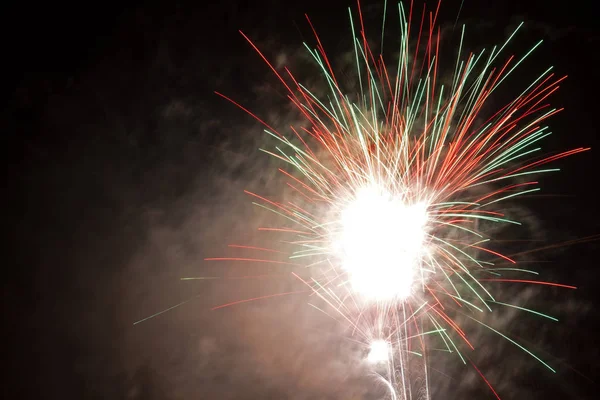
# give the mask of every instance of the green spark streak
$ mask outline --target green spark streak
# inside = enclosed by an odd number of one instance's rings
[[[529,152],[519,154],[513,158],[509,158],[511,155],[544,138],[551,134],[551,132],[544,132],[547,127],[544,127],[531,134],[528,138],[522,140],[514,144],[499,155],[495,157],[493,162],[489,164],[489,167],[483,170],[484,173],[497,167],[524,155],[529,154]],[[538,121],[533,121],[535,122],[530,124],[518,132],[512,137],[505,142],[510,143],[515,138],[531,126]],[[502,144],[494,153],[500,151],[506,144]],[[544,115],[544,117],[555,111],[554,110]],[[490,158],[493,154],[486,158]],[[533,150],[539,150],[538,148]]]
[[[400,327],[404,326],[409,321],[411,321],[414,316],[417,315],[419,311],[425,307],[428,303],[429,302],[425,301],[408,317],[410,318],[406,318],[405,321]]]
[[[441,129],[442,125],[437,117],[434,121],[432,138],[430,141],[429,153],[431,154],[433,150],[433,145],[438,143],[438,140],[440,136],[439,133],[439,129]],[[444,86],[442,85],[440,89],[440,93],[438,98],[438,102],[436,112],[436,116],[439,115],[441,103],[443,98]],[[436,132],[436,127],[438,127],[438,122],[439,124],[439,128]]]
[[[502,157],[502,155],[493,165],[492,163],[488,169],[489,171],[497,167],[508,163],[517,159],[541,150],[541,148],[535,148],[525,152],[518,153],[519,149],[527,146],[529,144],[525,143],[518,146],[518,147],[507,150],[506,156]],[[512,154],[517,153],[516,155]],[[509,156],[513,155],[512,157]]]
[[[358,55],[357,42],[351,9],[352,8],[348,7],[348,10],[350,21],[354,46],[354,50],[355,54],[357,71],[358,74],[359,84],[361,95],[361,99],[365,98],[364,97],[363,86],[362,81],[360,64]],[[382,39],[383,37],[383,31],[382,33]],[[385,23],[385,18],[384,21]]]
[[[367,71],[368,69],[370,79],[372,83],[371,87],[372,87],[371,93],[373,105],[375,103],[374,100],[374,95],[377,94],[380,105],[382,109],[385,109],[378,90],[377,91],[376,81],[372,71],[366,55],[361,45],[359,48],[367,66]],[[376,107],[375,107],[371,110],[376,113]],[[359,39],[355,39],[356,42]]]
[[[528,273],[532,274],[539,275],[539,273],[535,271],[517,268],[492,268],[490,269],[486,269],[486,271],[515,271]]]
[[[488,301],[491,303],[497,304],[521,310],[552,320],[558,322],[558,319],[550,316],[527,308],[521,307],[514,305],[500,302],[496,301]]]
[[[507,199],[522,195],[528,193],[530,193],[535,192],[540,190],[540,188],[535,188],[529,190],[523,191],[509,195],[503,197],[492,201],[483,205],[483,206],[480,207],[484,207],[490,204],[496,203]]]
[[[449,226],[453,228],[459,229],[467,232],[479,237],[483,237],[482,235],[472,230],[457,224],[448,223],[441,221],[433,221],[437,224]]]
[[[488,295],[490,299],[494,300],[494,298],[477,279],[475,279],[469,271],[459,259],[452,253],[446,249],[442,247],[439,248],[455,261],[460,268],[464,271],[466,275],[470,278]],[[448,242],[438,238],[433,238],[456,250],[467,257],[476,264],[483,268],[483,267],[479,262],[469,255]],[[482,302],[490,311],[492,311],[490,307],[485,303],[484,299],[480,296],[479,292],[474,289],[462,276],[462,274],[456,274],[471,290]]]
[[[549,365],[540,358],[524,347],[517,342],[512,339],[486,324],[472,317],[464,315],[476,322],[491,330],[519,348],[531,356],[542,364],[552,372],[556,373],[556,371]]]
[[[479,203],[460,201],[455,201],[453,202],[447,202],[435,203],[431,205],[431,207],[444,208],[450,208],[455,205],[462,205],[477,206],[480,204]]]
[[[504,43],[495,55],[493,59],[490,61],[494,61],[495,59],[509,43],[516,34],[520,28],[524,25],[524,22],[521,22],[509,37]]]
[[[470,188],[481,185],[499,181],[501,180],[513,178],[515,177],[529,175],[541,173],[554,172],[560,171],[560,169],[554,168],[555,169],[550,169],[538,170],[528,171],[520,173],[515,174],[511,174],[504,176],[484,181],[476,183],[466,187],[466,188]]]
[[[537,47],[538,47],[542,44],[543,40],[541,40],[532,48],[514,65],[504,76],[490,91],[491,94],[509,75],[527,58]],[[520,27],[523,23],[521,23]]]
[[[136,325],[143,322],[158,316],[190,302],[200,296],[201,295],[197,295],[187,300],[181,302],[175,305],[163,310],[153,314],[147,317],[137,321],[132,324]]]
[[[485,270],[484,272],[488,273],[494,276],[501,277],[502,275],[502,274],[494,272],[489,270]],[[493,265],[495,264],[490,264]]]
[[[450,283],[450,284],[454,290],[454,291],[460,298],[460,293],[450,278],[450,277],[445,271],[439,264],[438,259],[437,261],[434,257],[432,260],[434,265],[433,267],[435,268],[436,266],[439,267],[435,270],[440,270],[444,275],[447,282]]]
[[[502,218],[486,216],[484,215],[470,214],[448,213],[444,213],[445,216],[458,217],[465,217],[475,219],[479,219],[486,220],[494,222],[501,222],[513,224],[517,225],[521,225],[521,223],[519,222],[506,219]]]
[[[454,77],[457,77],[457,74],[459,66],[463,43],[466,26],[463,23],[462,27],[461,36],[457,55],[456,64],[454,72]],[[455,87],[453,82],[452,91],[454,92]]]
[[[184,277],[179,279],[183,281],[194,280],[208,280],[223,279],[220,277]]]
[[[346,121],[344,113],[338,98],[342,95],[339,88],[335,84],[334,80],[330,75],[325,65],[320,58],[317,53],[313,51],[305,43],[305,46],[321,68],[322,71],[327,81],[329,87],[344,121],[343,121],[345,126],[348,126],[348,122]]]
[[[442,329],[431,330],[431,331],[419,333],[419,334],[411,336],[404,338],[404,340],[408,340],[420,337],[423,337],[430,334],[445,332],[447,330],[442,328]]]
[[[466,365],[466,362],[461,353],[458,349],[454,342],[448,334],[441,326],[432,315],[428,315],[431,321],[436,327],[440,332],[440,336],[444,342],[447,347],[448,351],[448,352],[453,353],[453,352],[448,345],[448,343],[450,343],[464,364]]]
[[[445,294],[461,302],[465,303],[465,304],[474,308],[478,311],[482,313],[485,311],[474,304],[468,301],[463,297],[461,297],[455,296],[447,293]],[[491,312],[491,309],[490,310]]]
[[[381,35],[381,47],[380,53],[383,54],[384,42],[385,24],[386,20],[387,8],[387,0],[385,0],[384,3],[383,17]]]

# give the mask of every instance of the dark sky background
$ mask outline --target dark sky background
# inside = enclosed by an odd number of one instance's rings
[[[351,1],[310,1],[296,2],[223,1],[209,7],[198,1],[158,1],[124,7],[101,2],[6,5],[3,15],[4,92],[0,123],[8,175],[5,187],[9,240],[3,282],[4,350],[2,398],[157,399],[371,399],[375,394],[362,390],[364,378],[347,364],[341,345],[334,339],[315,341],[317,330],[326,328],[297,302],[281,301],[211,312],[210,307],[273,290],[268,282],[180,282],[180,277],[219,274],[217,267],[204,265],[203,258],[222,255],[230,238],[245,238],[244,217],[258,218],[241,192],[245,187],[269,188],[268,161],[255,151],[262,137],[260,127],[242,112],[213,94],[214,89],[262,109],[279,102],[281,91],[265,66],[237,31],[242,28],[273,57],[284,54],[292,65],[304,39],[313,42],[303,14],[308,12],[331,54],[344,51],[350,37],[346,7],[356,5]],[[594,2],[562,2],[559,7],[542,1],[465,2],[458,21],[467,23],[473,45],[494,44],[522,19],[527,25],[512,48],[518,53],[543,38],[545,42],[511,84],[516,92],[549,65],[569,77],[551,103],[567,109],[549,122],[555,135],[545,143],[548,151],[591,145],[592,151],[557,163],[563,171],[541,180],[544,195],[526,201],[545,244],[600,234],[597,202],[599,163],[595,161],[599,140],[597,126],[599,34]],[[544,253],[541,268],[554,280],[578,286],[577,292],[553,290],[526,294],[554,311],[562,322],[552,325],[526,319],[508,324],[509,330],[530,332],[530,340],[545,350],[560,372],[552,377],[541,367],[508,362],[525,354],[489,352],[481,365],[494,380],[503,398],[593,399],[598,369],[598,287],[597,243],[592,241]],[[481,380],[473,385],[457,371],[447,394],[437,393],[435,398],[493,398]],[[460,1],[444,1],[441,19],[447,28],[454,24]],[[195,301],[134,327],[133,322],[197,295]],[[379,7],[365,1],[365,13],[379,23]],[[274,109],[263,114],[285,124],[285,116]]]

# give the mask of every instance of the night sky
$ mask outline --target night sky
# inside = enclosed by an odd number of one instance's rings
[[[4,351],[3,398],[127,399],[376,399],[377,393],[351,362],[330,321],[314,315],[300,299],[284,299],[209,311],[213,306],[287,288],[291,282],[222,281],[182,282],[181,277],[218,275],[224,266],[207,265],[203,258],[223,255],[227,244],[248,237],[259,215],[242,192],[250,187],[268,194],[275,190],[274,163],[256,150],[263,139],[261,125],[213,93],[216,89],[251,107],[274,124],[289,125],[290,110],[282,106],[284,92],[270,71],[239,33],[241,28],[270,56],[310,79],[302,42],[315,43],[303,13],[308,13],[330,54],[343,58],[351,39],[346,7],[355,5],[354,1],[273,2],[225,1],[209,7],[198,1],[158,1],[124,7],[103,2],[36,6],[32,3],[9,6],[3,12],[4,96],[0,118],[8,176],[5,193],[9,240],[3,278]],[[562,171],[540,179],[542,194],[524,200],[520,210],[538,247],[600,234],[600,219],[597,214],[600,135],[597,130],[599,28],[593,2],[508,1],[496,2],[465,0],[457,24],[467,23],[467,44],[476,49],[498,43],[522,20],[527,24],[510,49],[520,55],[542,38],[545,44],[525,63],[497,101],[518,93],[551,64],[559,75],[569,75],[551,103],[566,110],[548,121],[554,134],[543,146],[547,152],[585,146],[593,150],[555,163]],[[533,260],[549,280],[577,286],[577,291],[551,288],[517,291],[514,295],[559,317],[558,324],[522,316],[506,321],[505,328],[534,347],[559,370],[554,375],[498,339],[486,343],[478,363],[504,399],[538,398],[593,399],[600,365],[599,335],[597,242],[586,242],[537,253]],[[435,377],[435,399],[494,399],[482,380],[468,368],[451,368],[456,361],[442,363],[446,374]],[[456,41],[459,28],[453,29],[461,1],[443,1],[440,18],[449,38]],[[379,34],[381,3],[364,1],[362,6],[374,34]],[[194,301],[135,326],[134,322],[188,299]],[[398,24],[396,14],[389,14],[389,29]]]

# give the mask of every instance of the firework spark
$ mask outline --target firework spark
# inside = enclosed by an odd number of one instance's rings
[[[344,322],[369,350],[366,359],[373,364],[385,363],[388,371],[382,375],[394,398],[419,398],[411,384],[413,375],[424,376],[425,397],[429,397],[427,354],[437,348],[456,355],[465,364],[464,348],[475,349],[457,318],[472,320],[494,332],[553,370],[551,366],[513,339],[481,321],[493,306],[511,307],[545,316],[538,312],[500,301],[493,293],[491,283],[504,281],[561,286],[543,281],[504,278],[504,273],[529,273],[515,265],[517,261],[501,253],[493,240],[490,224],[520,225],[502,212],[501,203],[539,190],[533,176],[558,170],[544,167],[547,163],[588,149],[580,148],[551,155],[541,155],[539,143],[551,133],[543,121],[560,111],[545,103],[561,82],[549,68],[512,100],[492,114],[487,110],[488,99],[540,43],[520,58],[504,55],[504,50],[521,26],[504,43],[489,50],[463,55],[463,29],[450,84],[440,84],[440,30],[436,23],[439,7],[433,12],[423,11],[420,25],[413,24],[413,3],[408,9],[398,3],[401,36],[398,42],[398,63],[390,66],[369,44],[358,4],[359,36],[354,14],[349,10],[356,64],[357,91],[346,90],[347,82],[340,81],[310,20],[318,48],[307,47],[330,91],[319,97],[297,80],[290,70],[280,73],[246,35],[242,34],[282,82],[290,100],[305,120],[302,126],[291,128],[288,136],[276,130],[246,108],[223,95],[265,125],[267,134],[280,143],[273,149],[261,149],[282,162],[280,171],[290,193],[285,198],[272,199],[247,191],[256,205],[281,216],[282,226],[261,229],[280,234],[277,249],[252,246],[236,246],[243,250],[261,251],[265,256],[210,259],[283,264],[295,268],[294,274],[320,302],[310,301],[314,307]],[[491,385],[474,364],[486,384]]]

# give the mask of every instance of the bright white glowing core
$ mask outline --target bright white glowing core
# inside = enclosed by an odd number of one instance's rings
[[[380,339],[372,342],[370,346],[369,352],[366,360],[372,363],[379,363],[388,361],[389,356],[390,352],[390,345],[385,341]]]
[[[376,188],[366,188],[358,192],[353,200],[342,213],[341,251],[343,268],[348,272],[353,289],[367,299],[376,300],[404,299],[410,295],[414,278],[419,266],[425,239],[425,227],[427,220],[427,209],[424,203],[407,204],[401,199],[396,199],[387,192]]]

